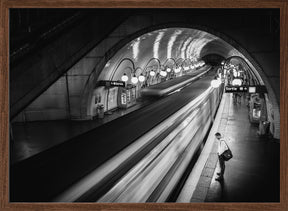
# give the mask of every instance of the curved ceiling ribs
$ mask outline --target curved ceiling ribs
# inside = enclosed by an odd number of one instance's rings
[[[114,80],[120,80],[124,72],[123,71],[118,64],[122,62],[122,58],[132,60],[135,68],[139,67],[144,70],[149,66],[152,59],[157,59],[162,67],[166,63],[167,59],[172,59],[176,61],[177,66],[188,63],[196,63],[208,54],[214,53],[224,58],[228,58],[230,56],[235,55],[241,56],[241,54],[230,45],[224,41],[213,35],[206,32],[190,28],[165,28],[146,33],[131,41],[119,50],[107,63],[102,71],[101,75],[99,76],[99,80],[104,80],[111,79],[111,73]]]

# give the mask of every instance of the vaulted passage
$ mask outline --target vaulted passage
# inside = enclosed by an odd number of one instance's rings
[[[36,201],[73,202],[197,202],[209,201],[279,202],[279,144],[280,140],[279,79],[279,10],[275,9],[252,10],[238,9],[225,10],[185,9],[72,9],[45,9],[43,13],[38,9],[11,9],[10,98],[11,200],[18,202]],[[225,183],[223,187],[223,169],[218,164],[216,131],[220,133],[233,152],[233,158],[226,164]],[[242,187],[255,187],[252,192]],[[224,186],[229,196],[223,195]],[[218,171],[221,177],[216,181]],[[269,182],[265,175],[269,175]]]

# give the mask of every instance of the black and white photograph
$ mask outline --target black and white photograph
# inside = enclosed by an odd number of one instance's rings
[[[280,203],[280,8],[81,8],[9,8],[9,202],[92,203],[186,203],[236,202]]]

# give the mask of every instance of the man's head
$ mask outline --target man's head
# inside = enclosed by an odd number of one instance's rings
[[[215,132],[215,136],[219,141],[221,137],[221,135],[218,131],[216,134]]]

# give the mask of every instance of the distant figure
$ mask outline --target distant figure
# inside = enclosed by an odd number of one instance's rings
[[[241,104],[241,100],[242,96],[240,93],[237,93],[237,103]]]
[[[240,93],[233,93],[233,103],[236,104],[241,104],[241,97],[242,97]]]
[[[218,148],[218,153],[217,151],[219,162],[220,168],[220,172],[216,174],[220,177],[215,178],[216,181],[222,181],[224,177],[225,165],[225,161],[222,155],[227,149],[228,151],[228,147],[224,139],[218,131],[216,134],[215,132],[215,136],[218,141],[219,141]]]
[[[232,95],[233,101],[234,106],[236,103],[237,105],[237,95],[236,97],[237,93],[233,93]]]

